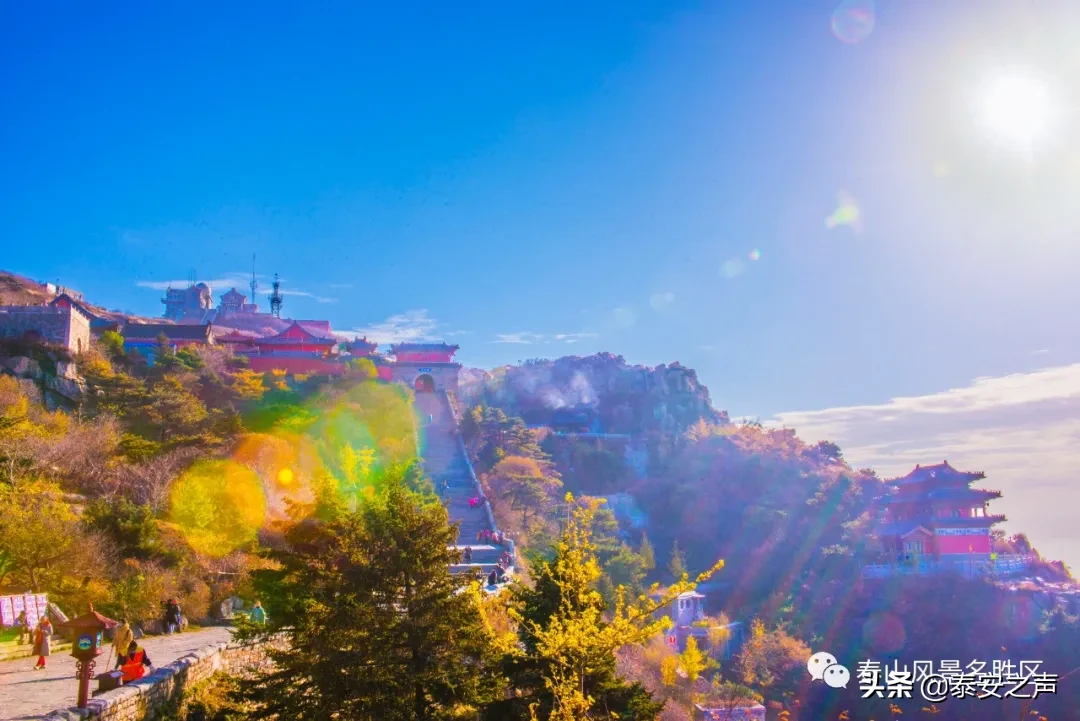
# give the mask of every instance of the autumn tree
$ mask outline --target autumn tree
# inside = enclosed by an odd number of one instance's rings
[[[154,436],[161,442],[198,436],[204,428],[203,424],[209,414],[205,405],[175,376],[167,376],[153,384],[149,390],[149,404],[145,410],[145,418]]]
[[[761,619],[754,619],[751,623],[750,634],[737,658],[737,668],[744,684],[762,689],[767,696],[771,694],[781,696],[792,691],[805,674],[805,664],[811,653],[809,647],[803,642],[787,633],[783,628],[777,627],[770,630]]]
[[[60,411],[50,412],[43,409],[36,398],[31,397],[15,378],[0,375],[0,460],[3,464],[2,480],[13,487],[21,477],[31,475],[40,469],[43,447],[66,434],[71,420]]]
[[[492,489],[498,496],[508,501],[511,509],[521,513],[523,525],[527,527],[531,517],[535,517],[551,504],[555,493],[562,484],[558,479],[546,477],[540,466],[534,459],[521,456],[505,456],[494,468],[489,475]]]
[[[615,650],[629,644],[639,643],[663,631],[671,621],[655,618],[655,612],[680,594],[693,588],[693,583],[677,583],[650,600],[645,597],[627,601],[625,592],[619,592],[614,608],[607,608],[596,586],[602,574],[592,537],[592,517],[598,503],[586,505],[574,504],[572,515],[563,532],[553,559],[539,562],[534,571],[534,588],[516,588],[510,612],[518,622],[522,651],[509,665],[515,696],[489,708],[487,718],[543,718],[558,721],[575,721],[592,718],[654,719],[661,707],[642,686],[622,681],[615,672]],[[697,579],[704,580],[721,564]],[[567,504],[573,504],[573,498],[568,495]]]
[[[457,532],[438,500],[406,489],[403,469],[392,469],[378,482],[382,490],[353,513],[339,507],[329,520],[304,519],[286,533],[287,551],[272,554],[280,568],[255,572],[255,584],[270,614],[266,629],[247,629],[248,635],[283,632],[290,641],[287,648],[269,651],[276,667],[246,683],[239,693],[243,700],[256,706],[259,718],[303,721],[328,718],[405,720],[468,718],[501,692],[500,679],[491,663],[493,637],[477,608],[478,596],[468,590],[468,580],[450,574],[449,565],[460,560],[453,547]]]
[[[4,549],[7,562],[7,576],[38,592],[66,593],[83,582],[79,579],[89,578],[98,560],[95,555],[100,549],[96,539],[83,533],[73,509],[64,501],[60,488],[54,484],[41,481],[31,481],[14,488],[0,486],[0,548]]]

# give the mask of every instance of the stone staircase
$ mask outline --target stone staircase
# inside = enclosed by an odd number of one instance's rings
[[[496,545],[482,545],[477,539],[477,534],[483,530],[495,531],[496,527],[488,505],[482,504],[474,508],[469,508],[469,499],[480,495],[480,490],[461,438],[449,397],[445,392],[427,393],[417,392],[415,398],[415,405],[418,417],[418,433],[423,467],[448,509],[451,522],[459,524],[458,548],[472,547],[472,564],[458,563],[451,568],[455,572],[490,572],[506,548]],[[448,488],[443,490],[444,480]]]

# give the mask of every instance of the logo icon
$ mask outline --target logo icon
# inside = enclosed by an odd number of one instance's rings
[[[807,663],[807,668],[813,680],[823,680],[825,670],[829,667],[837,664],[837,659],[832,655],[826,652],[819,652],[812,655]]]
[[[810,657],[807,663],[807,669],[813,680],[819,680],[823,681],[832,688],[846,688],[850,680],[850,671],[844,666],[839,664],[834,656],[827,652],[817,652]]]
[[[825,669],[824,679],[825,683],[833,688],[846,688],[850,678],[850,671],[844,666],[838,664],[834,664]]]

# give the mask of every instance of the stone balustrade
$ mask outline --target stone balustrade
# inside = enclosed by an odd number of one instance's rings
[[[86,709],[73,708],[56,710],[42,717],[46,721],[70,721],[86,719],[106,721],[140,721],[157,717],[173,704],[180,700],[185,690],[219,672],[235,675],[242,675],[267,669],[271,665],[266,651],[270,645],[285,644],[283,639],[262,643],[219,643],[206,646],[185,656],[166,666],[154,670],[140,680],[92,698]]]

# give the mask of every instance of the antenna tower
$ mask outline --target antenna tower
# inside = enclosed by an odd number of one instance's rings
[[[253,254],[252,273],[252,277],[250,282],[251,296],[251,303],[256,303],[256,290],[258,285],[256,280],[255,267],[255,254]]]
[[[280,292],[280,280],[278,274],[275,273],[272,285],[272,293],[270,296],[270,303],[271,313],[274,317],[279,318],[281,317],[281,309],[283,301],[283,298]]]

